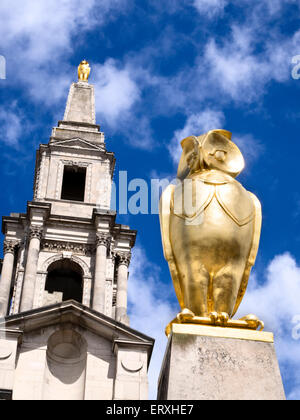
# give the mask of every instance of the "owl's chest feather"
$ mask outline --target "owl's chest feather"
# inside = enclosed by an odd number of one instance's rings
[[[171,205],[171,212],[176,216],[184,219],[189,222],[192,222],[202,214],[206,212],[212,204],[213,201],[218,203],[219,211],[228,215],[238,226],[243,226],[251,222],[255,215],[255,208],[250,194],[241,184],[231,177],[209,176],[204,177],[200,175],[186,180],[175,188]]]

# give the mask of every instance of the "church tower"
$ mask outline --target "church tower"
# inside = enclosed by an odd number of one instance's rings
[[[127,295],[128,269],[137,233],[127,226],[116,224],[116,212],[110,210],[113,177],[115,165],[115,155],[106,149],[105,137],[96,123],[94,86],[88,83],[89,67],[88,62],[82,62],[79,68],[79,81],[71,85],[64,117],[53,130],[48,144],[41,144],[37,152],[34,182],[34,196],[32,201],[28,202],[26,214],[13,213],[8,217],[3,217],[4,254],[0,288],[0,398],[27,399],[73,399],[78,400],[99,399],[147,399],[147,372],[154,340],[130,328],[127,310]]]

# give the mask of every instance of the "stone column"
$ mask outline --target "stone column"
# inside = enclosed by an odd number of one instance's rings
[[[32,309],[33,307],[37,267],[40,249],[40,244],[42,237],[43,231],[43,227],[39,226],[31,226],[29,233],[29,244],[27,258],[23,287],[21,303],[21,313]]]
[[[10,291],[13,271],[14,266],[15,252],[16,247],[18,244],[18,242],[10,240],[4,240],[4,255],[2,271],[0,285],[0,317],[5,317],[7,313],[8,308]]]
[[[120,252],[116,254],[118,258],[116,259],[118,266],[117,288],[116,311],[116,321],[121,322],[129,326],[129,319],[127,313],[127,300],[128,278],[128,268],[130,263],[131,257],[131,252]]]
[[[101,313],[105,313],[105,296],[106,274],[107,249],[110,243],[108,234],[103,233],[97,233],[97,241],[96,239],[97,247],[96,252],[95,273],[94,284],[93,305],[93,309]]]

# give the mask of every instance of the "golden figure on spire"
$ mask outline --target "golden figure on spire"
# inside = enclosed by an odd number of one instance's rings
[[[83,60],[80,64],[78,68],[78,80],[81,81],[88,82],[88,80],[90,73],[91,69],[88,62],[85,60]]]

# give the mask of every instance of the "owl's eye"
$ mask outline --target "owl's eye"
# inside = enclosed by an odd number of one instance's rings
[[[224,162],[226,158],[226,154],[227,154],[226,152],[221,150],[217,150],[214,154],[214,156],[218,161],[223,162]]]

